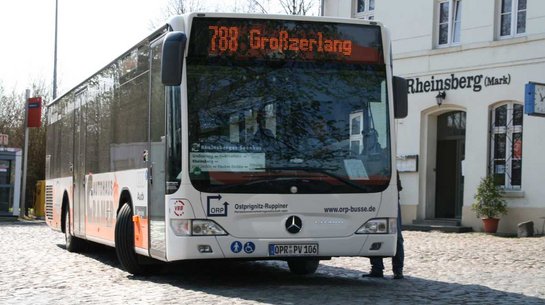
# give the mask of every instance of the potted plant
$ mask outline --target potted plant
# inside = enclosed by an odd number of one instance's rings
[[[478,186],[477,191],[474,197],[476,201],[472,205],[472,210],[476,212],[477,217],[480,217],[483,221],[483,225],[485,233],[496,233],[498,226],[499,216],[507,214],[507,203],[502,197],[500,190],[495,185],[493,177],[489,175],[481,179],[481,181]]]

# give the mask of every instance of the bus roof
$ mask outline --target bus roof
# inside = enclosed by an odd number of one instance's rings
[[[140,46],[144,41],[151,40],[158,36],[168,29],[176,31],[181,31],[189,33],[190,29],[185,29],[187,20],[191,20],[195,17],[212,17],[258,19],[269,19],[284,20],[303,21],[326,22],[369,25],[384,27],[380,22],[360,19],[323,16],[306,16],[296,15],[266,14],[231,13],[205,12],[194,12],[169,18],[166,24],[156,29],[149,35],[118,56],[91,75],[73,87],[66,91],[61,95],[46,105],[46,107],[50,107],[59,100],[71,93],[78,90],[84,84],[103,70],[115,62],[128,54],[136,47]]]
[[[339,23],[362,24],[383,26],[381,22],[352,18],[322,16],[312,16],[292,15],[270,14],[259,14],[237,13],[200,12],[196,12],[170,17],[167,23],[176,31],[184,31],[183,25],[186,20],[190,20],[194,17],[208,17],[231,18],[260,19],[292,20],[297,21],[333,22]]]

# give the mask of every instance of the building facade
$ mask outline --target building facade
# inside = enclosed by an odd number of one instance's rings
[[[401,195],[403,223],[408,224],[424,220],[452,219],[477,231],[483,230],[481,222],[471,209],[477,187],[482,177],[493,175],[496,184],[502,188],[508,205],[508,214],[500,219],[499,233],[515,233],[519,222],[533,221],[538,232],[542,234],[545,214],[545,117],[525,114],[525,85],[531,82],[545,83],[545,0],[420,0],[406,1],[384,0],[322,0],[322,13],[327,16],[358,18],[380,21],[391,31],[395,75],[407,78],[409,87],[409,116],[396,122],[397,134],[397,151],[403,188]]]

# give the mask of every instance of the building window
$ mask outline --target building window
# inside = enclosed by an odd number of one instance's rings
[[[355,2],[356,8],[355,12],[356,10],[355,17],[357,18],[369,20],[374,20],[375,4],[375,0],[356,0]]]
[[[523,130],[523,106],[515,103],[505,103],[493,108],[491,115],[492,122],[491,127],[490,173],[494,176],[494,180],[497,185],[507,190],[521,190],[522,158]]]
[[[437,2],[437,46],[447,46],[453,44],[457,44],[460,42],[461,26],[461,22],[462,0],[443,0]]]
[[[499,20],[500,24],[500,38],[511,37],[522,34],[526,33],[526,14],[527,0],[500,0],[500,16]]]
[[[363,129],[362,123],[363,119],[363,112],[360,111],[350,114],[350,150],[353,155],[356,156],[360,154],[363,143],[362,129]]]

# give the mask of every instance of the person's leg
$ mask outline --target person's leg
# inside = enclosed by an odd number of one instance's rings
[[[371,271],[372,273],[383,274],[384,266],[383,262],[383,258],[379,257],[372,257],[370,258],[371,266]]]
[[[403,246],[404,241],[401,232],[399,232],[397,242],[397,249],[396,254],[392,259],[392,267],[394,275],[399,275],[402,277],[403,273],[404,255],[404,244]]]
[[[394,275],[394,278],[398,279],[403,278],[404,255],[404,240],[402,235],[401,224],[401,215],[399,207],[398,208],[397,231],[397,250],[395,255],[392,259],[392,267]]]
[[[383,277],[384,264],[383,263],[383,258],[379,257],[372,257],[370,258],[371,266],[371,271],[367,274],[361,275],[364,277]]]

